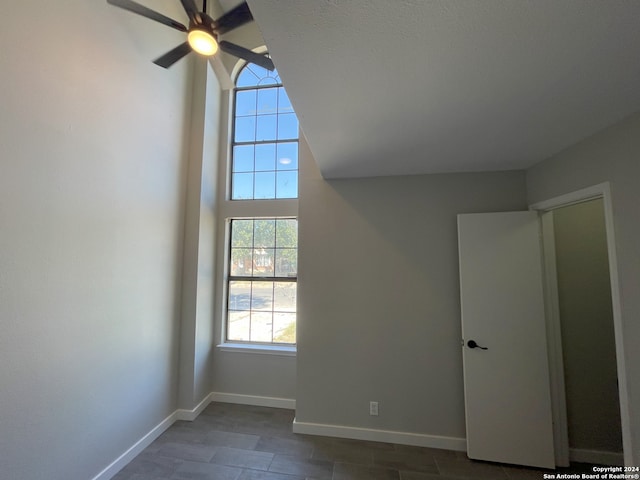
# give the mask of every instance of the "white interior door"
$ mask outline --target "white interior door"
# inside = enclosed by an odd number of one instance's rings
[[[550,468],[555,466],[545,318],[540,230],[538,216],[534,211],[458,215],[465,401],[468,456],[474,459]]]

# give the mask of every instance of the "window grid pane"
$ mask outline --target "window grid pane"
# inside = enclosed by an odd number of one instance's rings
[[[254,173],[233,173],[232,179],[233,185],[232,191],[232,195],[234,199],[254,199]]]
[[[252,143],[248,145],[238,145],[234,147],[233,152],[233,172],[253,172],[255,168],[254,166],[255,152],[255,147]]]
[[[280,199],[291,198],[297,198],[298,194],[297,171],[282,171],[276,173],[276,198],[282,198]]]
[[[255,174],[254,199],[271,199],[275,198],[275,172],[258,172]]]
[[[228,341],[286,344],[295,344],[296,324],[297,260],[297,220],[290,218],[270,218],[266,219],[231,219],[229,267],[227,307],[227,321],[226,336]]]
[[[275,171],[276,159],[276,143],[267,143],[265,144],[260,144],[255,146],[255,171]]]

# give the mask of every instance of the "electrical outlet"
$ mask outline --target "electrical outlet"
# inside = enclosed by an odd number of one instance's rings
[[[370,401],[370,415],[373,416],[378,416],[379,413],[378,408],[378,402],[374,401]]]

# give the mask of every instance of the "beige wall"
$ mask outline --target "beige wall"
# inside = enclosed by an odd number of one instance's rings
[[[624,347],[622,352],[625,369],[618,368],[620,384],[628,393],[621,398],[623,419],[627,410],[630,421],[623,421],[623,440],[626,436],[625,451],[625,462],[629,465],[636,465],[640,457],[640,417],[637,406],[640,395],[640,355],[637,346],[640,342],[640,296],[637,291],[640,284],[640,190],[639,186],[640,172],[640,112],[566,150],[552,158],[537,165],[527,171],[527,185],[528,201],[532,204],[604,182],[610,182],[611,189],[615,235],[616,269],[613,274],[619,283],[621,307],[621,330],[618,335]]]
[[[212,359],[215,342],[213,319],[215,311],[214,292],[216,284],[214,247],[217,217],[217,155],[219,150],[221,97],[220,86],[209,62],[201,58],[194,58],[194,67],[192,111],[189,133],[189,159],[186,196],[182,282],[180,341],[179,397],[179,407],[188,410],[195,408],[212,391]]]
[[[91,479],[177,408],[177,396],[183,233],[188,143],[184,142],[191,104],[191,61],[182,61],[167,72],[149,61],[178,41],[178,34],[100,2],[64,0],[26,5],[22,2],[1,2],[0,12],[4,25],[0,32],[0,301],[0,477],[10,479],[49,480]],[[179,15],[179,3],[161,0],[157,7],[170,15]]]
[[[520,210],[526,208],[523,172],[388,177],[331,181],[323,180],[302,141],[299,212],[299,289],[297,395],[297,422],[348,426],[458,438],[465,436],[456,218],[457,213]],[[379,401],[379,417],[369,416],[370,400]]]
[[[598,199],[553,210],[558,289],[568,417],[569,443],[571,448],[599,451],[622,452],[622,445],[611,293],[603,200]]]

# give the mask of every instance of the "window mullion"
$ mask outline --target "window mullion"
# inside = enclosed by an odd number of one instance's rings
[[[249,296],[249,312],[248,310],[249,318],[249,329],[248,336],[250,342],[252,339],[253,316],[252,314],[253,310],[252,308],[253,290],[253,283],[250,283]]]
[[[272,298],[271,305],[271,343],[274,343],[275,340],[274,337],[275,315],[274,311],[275,295],[275,282],[272,282],[271,289],[271,300]],[[275,269],[275,264],[274,266]],[[275,259],[274,262],[275,263]]]
[[[277,139],[269,140],[249,141],[233,142],[232,146],[260,145],[265,144],[293,143],[298,143],[300,139],[296,138],[290,139]]]
[[[262,277],[240,276],[230,276],[228,277],[229,281],[236,281],[259,282],[297,282],[297,276],[287,277],[280,277],[282,276],[274,277]]]

